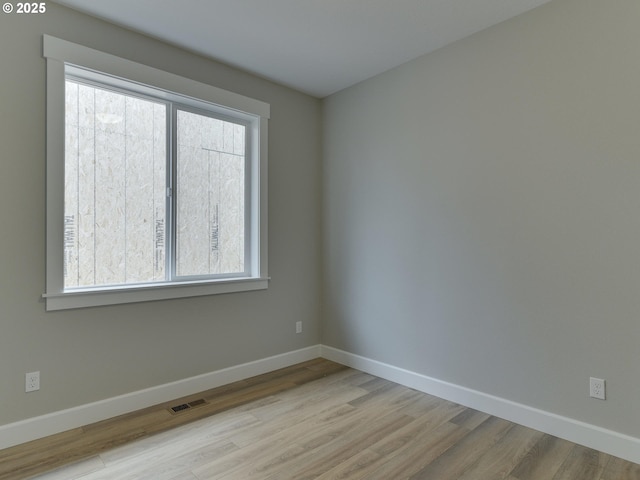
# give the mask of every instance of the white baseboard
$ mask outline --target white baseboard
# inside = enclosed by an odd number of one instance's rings
[[[5,425],[0,426],[0,449],[6,448],[127,413],[227,384],[316,358],[320,356],[321,347],[317,345],[302,349],[231,367],[166,384],[87,404]]]
[[[528,406],[440,380],[327,346],[321,346],[322,357],[394,382],[513,422],[606,453],[640,464],[640,439]]]
[[[432,395],[568,440],[640,464],[640,439],[480,392],[327,346],[317,345],[166,384],[5,425],[0,427],[0,449],[6,448],[168,401],[265,373],[319,357],[325,358]]]

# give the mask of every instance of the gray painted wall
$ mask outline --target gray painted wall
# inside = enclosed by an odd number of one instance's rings
[[[320,171],[320,101],[294,91],[48,2],[46,15],[0,15],[0,91],[1,131],[0,217],[3,223],[0,244],[2,259],[0,279],[0,425],[67,408],[314,345],[320,343]],[[48,313],[40,299],[45,287],[45,61],[41,56],[44,33],[111,53],[270,103],[272,115],[269,126],[269,272],[272,278],[269,289],[264,291]],[[41,370],[41,391],[24,394],[24,373]],[[295,335],[295,321],[304,321],[304,334]]]
[[[463,386],[639,437],[640,366],[640,55],[640,1],[558,0],[327,98],[324,103],[324,291],[323,344]],[[607,380],[607,402],[588,398],[589,375]]]

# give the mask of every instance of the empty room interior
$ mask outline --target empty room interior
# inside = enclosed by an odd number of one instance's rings
[[[402,1],[366,0],[295,1],[70,2],[5,3],[0,18],[2,144],[0,320],[0,478],[25,478],[64,466],[54,463],[39,469],[32,455],[21,473],[2,471],[33,445],[47,459],[46,439],[184,398],[184,409],[197,411],[193,395],[231,385],[265,385],[261,392],[192,423],[252,414],[252,422],[273,417],[283,403],[342,396],[340,412],[381,401],[373,393],[397,392],[399,429],[412,427],[419,401],[438,414],[458,443],[405,460],[353,435],[353,453],[343,459],[363,470],[331,470],[307,476],[293,473],[301,464],[261,474],[238,469],[212,474],[215,455],[174,474],[130,477],[199,480],[214,478],[385,478],[640,479],[640,54],[640,3],[636,0]],[[146,174],[112,165],[87,180],[80,165],[70,186],[72,130],[83,131],[82,91],[92,95],[92,106],[102,94],[123,98],[130,111],[148,108],[155,154],[163,160]],[[500,450],[509,469],[489,470],[491,448],[463,468],[452,453],[484,422],[510,422],[511,439],[517,430],[528,446]],[[126,138],[137,136],[133,113],[97,112],[91,119],[107,140],[91,137],[91,156],[134,158],[148,144],[126,140],[123,154],[108,133],[126,123]],[[115,221],[146,202],[142,193],[154,181],[160,185],[143,221],[151,245],[138,255],[132,226],[121,246]],[[220,124],[220,142],[204,140],[192,149],[189,127]],[[150,273],[121,281],[118,268],[146,262]],[[251,429],[243,425],[242,437],[218,455],[236,455],[251,442]],[[555,464],[545,475],[524,469],[524,458]],[[305,446],[299,458],[319,459],[331,446]],[[201,173],[196,158],[225,173],[225,181]],[[442,473],[447,449],[459,471],[446,476]],[[88,196],[95,207],[90,230],[83,228]],[[282,453],[303,434],[291,426],[291,438],[282,435]],[[387,473],[392,457],[403,465],[402,475]],[[411,448],[430,436],[417,433]],[[209,223],[196,228],[201,210]],[[76,200],[77,219],[66,212]]]

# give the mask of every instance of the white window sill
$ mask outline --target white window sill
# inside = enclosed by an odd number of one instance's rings
[[[79,290],[60,293],[47,293],[43,294],[46,304],[46,310],[50,311],[139,302],[181,298],[267,289],[269,278],[239,278],[228,280],[201,282],[188,282],[161,284],[152,284],[123,287],[106,287],[102,289]]]

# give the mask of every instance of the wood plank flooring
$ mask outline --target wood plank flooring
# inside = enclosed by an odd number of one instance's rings
[[[393,383],[322,359],[318,359],[130,414],[0,451],[0,479],[81,480],[253,480],[358,479],[377,480],[421,479],[442,480],[640,480],[640,466]],[[170,412],[169,406],[193,402],[202,398],[207,403],[175,413]]]

